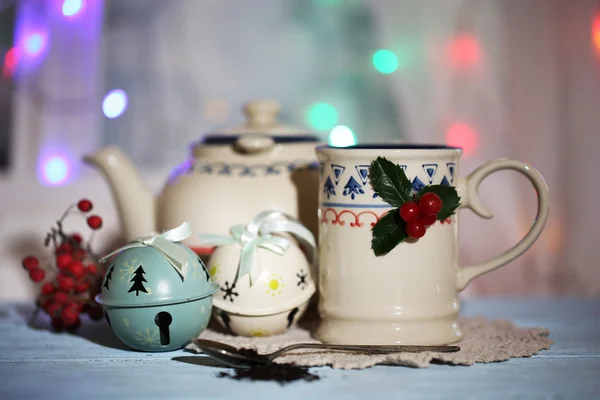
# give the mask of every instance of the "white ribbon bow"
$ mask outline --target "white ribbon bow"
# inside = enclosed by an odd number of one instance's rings
[[[237,225],[230,228],[231,236],[204,234],[199,235],[200,239],[207,245],[220,246],[237,243],[242,246],[236,281],[249,273],[250,285],[257,279],[261,271],[259,263],[255,261],[257,248],[261,247],[279,255],[284,255],[291,244],[286,238],[271,235],[275,233],[291,233],[310,246],[311,262],[314,262],[316,245],[314,237],[311,232],[294,219],[279,211],[265,211],[260,213],[247,225]]]
[[[130,243],[118,249],[103,257],[100,261],[102,263],[114,255],[129,249],[150,246],[162,254],[181,276],[185,279],[190,264],[188,258],[188,253],[175,243],[181,241],[191,236],[192,232],[191,226],[189,222],[185,222],[175,228],[164,232],[163,233],[136,239]]]

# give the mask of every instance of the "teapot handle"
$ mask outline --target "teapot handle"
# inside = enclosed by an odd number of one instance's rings
[[[235,143],[235,147],[245,153],[252,154],[262,153],[267,152],[273,149],[275,142],[273,138],[269,135],[255,134],[244,134],[237,139]]]

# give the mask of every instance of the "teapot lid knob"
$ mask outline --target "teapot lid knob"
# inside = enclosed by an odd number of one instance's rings
[[[256,100],[250,102],[244,106],[244,113],[246,116],[248,126],[273,126],[277,124],[277,116],[279,113],[281,108],[279,103],[275,100]]]

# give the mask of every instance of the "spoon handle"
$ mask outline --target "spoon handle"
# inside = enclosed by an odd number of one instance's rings
[[[344,351],[353,351],[363,353],[385,353],[408,352],[419,352],[428,351],[449,353],[450,352],[456,352],[460,350],[460,346],[446,345],[438,346],[416,345],[347,345],[335,344],[313,343],[299,343],[297,344],[289,345],[271,354],[269,358],[273,359],[284,353],[295,349],[304,348],[324,349]]]

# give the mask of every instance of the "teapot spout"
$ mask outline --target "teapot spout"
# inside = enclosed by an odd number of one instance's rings
[[[150,235],[155,229],[156,220],[155,213],[155,198],[146,187],[137,171],[131,162],[118,147],[108,147],[84,156],[84,162],[98,169],[108,182],[116,205],[123,232],[124,238],[128,241],[141,237]]]

